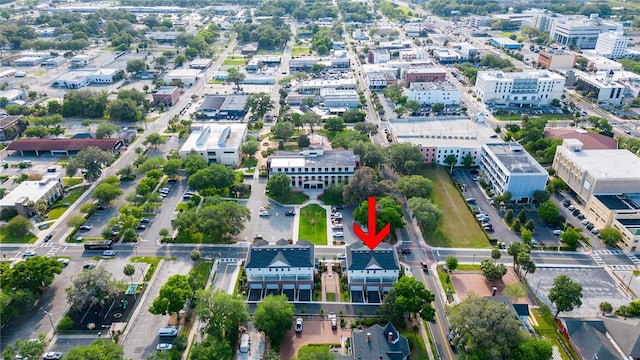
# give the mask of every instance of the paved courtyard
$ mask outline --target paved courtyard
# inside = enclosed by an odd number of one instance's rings
[[[297,333],[292,329],[287,332],[281,346],[280,355],[281,359],[291,359],[296,356],[299,349],[303,346],[309,344],[341,344],[341,342],[351,336],[351,331],[339,328],[336,330],[332,330],[330,320],[327,319],[323,320],[305,320],[303,324],[303,329],[301,333]]]
[[[481,296],[492,296],[493,287],[497,287],[496,295],[501,296],[506,284],[518,282],[517,276],[511,267],[508,271],[501,282],[488,282],[482,274],[478,272],[467,272],[463,273],[455,272],[451,275],[451,280],[456,292],[459,301],[464,301],[471,293]],[[528,303],[531,305],[528,299],[525,297],[514,302],[517,303]]]

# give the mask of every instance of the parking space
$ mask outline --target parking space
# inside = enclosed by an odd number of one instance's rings
[[[280,353],[280,358],[285,359],[291,359],[296,356],[298,349],[307,344],[341,344],[342,340],[346,339],[351,336],[350,329],[331,329],[331,321],[328,319],[318,320],[304,319],[302,332],[297,333],[292,329],[287,332],[282,343]]]
[[[283,206],[269,200],[269,205],[268,216],[260,216],[258,209],[250,209],[252,212],[252,218],[255,223],[254,229],[255,233],[250,235],[245,233],[245,241],[251,241],[258,234],[262,235],[264,240],[274,243],[280,239],[293,239],[293,220],[299,216],[287,216],[285,211],[295,210],[297,215],[299,215],[299,207],[287,206]]]

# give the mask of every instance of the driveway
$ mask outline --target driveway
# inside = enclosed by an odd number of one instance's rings
[[[281,346],[280,355],[281,359],[291,359],[296,356],[299,349],[303,346],[309,344],[341,344],[341,341],[346,339],[351,336],[351,331],[339,328],[332,331],[330,320],[326,319],[324,320],[305,320],[303,324],[303,329],[301,333],[297,333],[292,329],[285,334],[284,340]]]

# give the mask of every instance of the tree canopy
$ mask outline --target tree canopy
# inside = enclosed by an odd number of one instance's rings
[[[393,168],[398,172],[405,175],[413,174],[425,161],[421,151],[417,146],[406,143],[399,144],[395,144],[388,148],[390,163]]]
[[[579,282],[573,281],[569,276],[562,274],[554,278],[554,282],[548,296],[549,300],[555,305],[556,309],[555,317],[557,317],[560,312],[570,311],[582,305],[582,286]]]
[[[433,294],[425,288],[424,284],[412,277],[404,276],[399,279],[393,286],[392,290],[385,296],[383,303],[380,308],[380,314],[388,320],[398,324],[402,323],[405,314],[419,314],[422,319],[429,320],[433,320],[435,315],[435,310],[431,304],[435,298]]]
[[[295,308],[293,304],[289,302],[285,295],[273,296],[275,295],[268,295],[258,305],[254,314],[254,323],[257,329],[264,332],[268,336],[272,344],[278,346],[283,339],[285,334],[293,325],[293,317],[295,313]]]
[[[391,236],[395,235],[395,230],[404,226],[404,213],[401,205],[394,199],[387,197],[380,197],[376,199],[377,218],[376,225],[376,230],[380,230],[387,224],[391,224]],[[363,225],[368,225],[368,200],[364,200],[359,207],[354,210],[354,220]],[[374,229],[368,229],[373,232]]]
[[[201,237],[203,242],[208,243],[224,243],[230,241],[232,236],[237,235],[244,229],[245,224],[249,221],[251,214],[250,210],[245,206],[234,201],[225,201],[218,197],[214,197],[205,201],[198,212],[194,207],[181,212],[173,222],[175,228],[185,232],[191,236],[197,236]]]
[[[291,191],[291,180],[286,174],[282,173],[277,173],[270,177],[267,183],[266,188],[269,192],[270,195],[277,199],[281,199],[287,196]]]
[[[440,225],[444,215],[440,209],[427,198],[417,197],[413,197],[408,200],[408,206],[421,229],[427,234],[430,234],[437,230]]]
[[[84,168],[86,171],[84,176],[89,181],[93,181],[99,178],[102,173],[102,168],[110,165],[114,160],[114,155],[110,152],[101,150],[96,147],[91,146],[79,151],[71,161],[69,166],[74,166],[77,168]]]
[[[218,339],[222,339],[224,333],[224,339],[228,342],[234,345],[238,335],[238,328],[239,324],[249,320],[248,308],[246,303],[240,298],[214,288],[198,290],[196,294],[197,302],[196,309],[196,313],[199,319],[206,323],[206,330],[210,337]]]
[[[69,351],[64,357],[65,360],[106,360],[123,359],[124,355],[123,348],[119,345],[108,339],[100,339],[93,342],[91,345],[87,346],[73,347]]]
[[[387,181],[380,181],[376,178],[374,170],[366,166],[362,166],[356,170],[354,174],[350,179],[348,184],[343,187],[343,199],[346,204],[360,204],[371,196],[380,197],[389,195],[393,189],[393,185]]]
[[[414,198],[412,197],[430,198],[433,187],[432,181],[424,176],[418,175],[410,175],[408,176],[404,176],[399,179],[396,184],[398,188],[407,199]]]
[[[160,288],[159,295],[154,299],[152,304],[149,308],[149,312],[153,314],[160,314],[164,315],[169,314],[176,313],[179,320],[180,316],[179,312],[183,309],[187,300],[192,293],[192,291],[189,285],[189,280],[187,276],[179,274],[175,274],[168,278],[167,282]]]
[[[197,171],[190,176],[187,183],[190,189],[200,191],[207,189],[212,189],[223,192],[234,184],[235,180],[235,176],[234,171],[230,168],[220,164],[213,164],[205,168]]]
[[[85,304],[90,301],[103,305],[118,292],[117,285],[112,279],[112,274],[103,267],[100,266],[91,270],[84,270],[72,278],[71,285],[65,289],[67,294],[67,301],[71,304],[72,310],[77,311],[81,310]]]

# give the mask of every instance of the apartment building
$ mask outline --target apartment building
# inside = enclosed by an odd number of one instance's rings
[[[565,77],[547,70],[526,70],[521,72],[505,73],[501,71],[479,71],[476,79],[475,92],[483,103],[489,103],[514,106],[521,106],[525,105],[536,106],[548,105],[555,99],[561,98],[565,81]]]
[[[285,173],[291,180],[291,184],[293,188],[316,188],[320,189],[329,187],[330,185],[348,182],[355,171],[360,165],[360,159],[358,155],[354,155],[352,151],[346,150],[306,150],[299,152],[277,151],[267,159],[267,167],[268,177],[278,173]]]
[[[501,194],[506,191],[510,192],[513,200],[520,202],[530,201],[535,191],[545,189],[548,176],[547,171],[532,157],[528,154],[520,144],[514,142],[512,143],[487,143],[482,146],[480,158],[480,166],[482,170],[485,181],[488,183],[495,194]]]
[[[391,290],[394,283],[398,280],[400,273],[399,261],[394,247],[384,242],[380,243],[373,251],[361,242],[357,242],[347,246],[347,256],[346,265],[348,285],[351,296],[352,302],[357,303],[380,303],[384,295]]]

